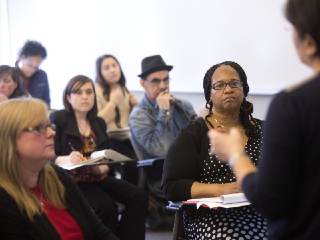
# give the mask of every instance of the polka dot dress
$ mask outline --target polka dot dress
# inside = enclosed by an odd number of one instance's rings
[[[267,239],[267,222],[261,215],[254,211],[251,206],[242,206],[244,207],[230,208],[217,208],[216,210],[204,207],[200,207],[197,211],[184,212],[184,223],[185,235],[187,239],[223,239],[230,240],[234,239],[238,240],[257,239]],[[236,180],[234,175],[227,164],[222,163],[216,159],[216,157],[210,153],[210,146],[208,146],[208,154],[203,164],[200,183],[217,183],[221,184],[235,182]],[[258,139],[249,138],[245,147],[245,151],[251,158],[252,162],[256,165],[260,151],[260,145],[261,141]]]

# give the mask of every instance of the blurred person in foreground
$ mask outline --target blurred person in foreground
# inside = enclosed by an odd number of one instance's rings
[[[49,164],[50,160],[55,157],[54,144],[54,127],[47,118],[47,107],[43,101],[34,99],[24,100],[14,99],[0,103],[0,223],[0,239],[12,240],[29,239],[35,239],[39,240],[46,239],[103,239],[114,240],[118,239],[100,221],[89,206],[74,182],[66,171],[54,165]]]
[[[256,210],[268,219],[268,225],[269,239],[318,239],[320,226],[320,210],[319,206],[320,198],[320,163],[319,159],[320,153],[319,145],[320,141],[320,111],[319,107],[320,93],[320,0],[288,0],[285,9],[285,15],[287,19],[293,26],[293,41],[300,60],[313,70],[313,75],[301,82],[282,91],[275,96],[269,108],[263,132],[263,152],[258,171],[249,160],[249,156],[243,152],[243,142],[240,131],[236,129],[231,129],[230,134],[225,134],[213,129],[209,134],[212,150],[218,156],[220,161],[228,162],[234,171],[238,182],[246,196]]]

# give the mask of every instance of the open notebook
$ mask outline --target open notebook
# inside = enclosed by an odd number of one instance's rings
[[[250,203],[245,196],[244,193],[238,193],[234,194],[222,195],[219,197],[208,198],[194,199],[190,199],[186,201],[182,201],[185,203],[196,203],[198,209],[201,206],[212,208],[222,207],[225,208],[239,207],[241,206],[250,205]]]
[[[76,163],[62,164],[56,164],[59,166],[65,169],[70,170],[84,166],[97,165],[104,164],[108,164],[108,165],[116,163],[120,163],[128,161],[132,161],[133,159],[128,158],[128,157],[110,149],[104,149],[106,150],[97,151],[93,152],[88,160]]]

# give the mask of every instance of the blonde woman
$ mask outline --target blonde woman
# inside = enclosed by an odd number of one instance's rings
[[[14,240],[27,239],[118,239],[100,222],[87,203],[71,178],[65,171],[47,163],[55,156],[54,147],[54,125],[47,120],[47,107],[43,101],[34,99],[22,100],[15,99],[6,101],[0,104],[0,223],[0,239]]]

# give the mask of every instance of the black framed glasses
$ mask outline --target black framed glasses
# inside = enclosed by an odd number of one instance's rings
[[[51,123],[47,124],[49,123],[44,123],[46,124],[41,124],[37,126],[33,127],[29,127],[23,130],[24,131],[28,132],[37,131],[40,133],[46,133],[47,131],[48,126],[50,128],[54,131],[56,130],[56,125]]]
[[[243,86],[243,82],[238,80],[234,81],[233,81],[229,83],[224,83],[220,82],[213,84],[211,88],[215,89],[216,90],[220,90],[225,89],[228,84],[231,88],[239,88]]]
[[[148,80],[144,80],[150,83],[155,86],[161,85],[160,84],[162,81],[165,85],[169,84],[170,80],[171,82],[171,78],[166,78],[162,80],[160,79],[155,78],[150,81]]]

